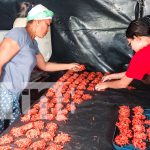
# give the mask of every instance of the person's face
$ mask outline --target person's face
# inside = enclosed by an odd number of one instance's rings
[[[36,37],[42,38],[46,35],[49,30],[52,20],[48,19],[44,20],[37,20],[36,36],[38,36]]]
[[[127,39],[128,41],[129,46],[136,52],[143,48],[143,42],[142,37],[137,37],[135,35],[133,39],[129,38]]]

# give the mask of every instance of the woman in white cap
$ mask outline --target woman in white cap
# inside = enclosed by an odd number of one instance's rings
[[[45,62],[43,57],[39,51],[35,37],[43,38],[48,31],[51,24],[54,13],[42,5],[38,4],[31,9],[28,13],[27,18],[27,23],[26,27],[20,27],[11,29],[5,36],[0,46],[0,83],[1,81],[0,88],[0,131],[4,131],[4,123],[5,119],[10,119],[10,125],[20,115],[19,98],[20,94],[27,85],[30,78],[31,73],[34,67],[36,66],[42,70],[47,71],[55,71],[72,69],[78,71],[79,65],[75,63],[67,64],[60,64],[48,62],[48,63]]]
[[[49,28],[49,30],[45,36],[44,38],[40,38],[36,37],[35,40],[37,41],[40,52],[43,56],[45,61],[47,61],[45,62],[49,61],[52,54],[51,36],[51,31],[50,29],[52,28]],[[26,18],[31,8],[35,6],[35,4],[31,2],[22,2],[19,7],[19,13],[18,11],[17,17],[14,22],[13,24],[13,28],[16,27],[26,27],[27,23],[27,18]]]

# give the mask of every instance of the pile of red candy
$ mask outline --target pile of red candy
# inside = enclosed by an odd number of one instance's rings
[[[130,106],[120,106],[119,111],[118,121],[116,124],[117,128],[118,126],[119,133],[114,139],[116,144],[121,147],[126,145],[131,144],[136,148],[140,150],[145,150],[147,147],[147,143],[150,142],[150,120],[145,120],[147,119],[145,115],[144,114],[144,110],[141,106],[137,106],[133,108],[132,109],[132,113],[131,111],[129,107]]]
[[[40,101],[31,108],[28,113],[21,117],[21,121],[20,126],[14,127],[10,130],[10,133],[3,135],[0,139],[0,150],[24,150],[28,148],[32,150],[62,150],[65,144],[71,140],[71,137],[67,134],[60,131],[59,130],[58,124],[56,124],[56,121],[67,121],[69,112],[73,113],[76,109],[76,105],[80,104],[88,100],[92,99],[92,95],[85,92],[90,91],[94,91],[95,85],[101,81],[102,75],[100,72],[84,72],[86,71],[80,73],[76,72],[70,70],[59,79],[47,92],[45,96],[41,97]],[[85,70],[84,66],[81,66],[81,70]]]

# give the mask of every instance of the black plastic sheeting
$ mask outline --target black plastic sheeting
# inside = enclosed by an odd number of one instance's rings
[[[131,92],[124,90],[107,90],[107,92],[101,92],[96,94],[92,101],[87,102],[79,106],[79,107],[74,115],[70,115],[69,120],[63,127],[62,125],[62,130],[67,131],[72,137],[72,141],[67,146],[66,144],[65,150],[113,150],[112,143],[115,130],[115,124],[117,120],[118,110],[118,106],[123,105],[131,105],[129,106],[143,105],[144,107],[148,107],[150,106],[149,97],[145,98],[144,95],[142,98],[141,96],[137,98],[137,95],[146,94],[147,96],[147,93],[141,91],[137,92],[131,91]]]
[[[112,143],[115,130],[115,124],[117,120],[118,114],[118,106],[123,105],[128,105],[131,107],[139,105],[143,106],[145,108],[150,108],[150,103],[149,99],[150,99],[149,91],[137,90],[130,91],[126,90],[122,89],[124,90],[108,90],[104,92],[95,92],[94,95],[93,99],[90,101],[85,102],[77,107],[77,109],[74,114],[70,114],[69,116],[69,120],[66,122],[58,122],[59,127],[59,131],[62,131],[69,134],[72,138],[71,142],[65,145],[64,150],[113,150]],[[8,133],[9,131],[12,127],[20,124],[17,120],[12,126],[7,129],[4,133]]]
[[[132,83],[135,88],[136,86],[136,90],[129,90],[125,89],[115,90],[109,89],[103,92],[88,92],[93,96],[92,100],[83,103],[77,106],[77,107],[76,111],[68,116],[68,121],[56,122],[59,126],[59,131],[62,131],[69,134],[72,138],[71,142],[67,143],[64,148],[64,150],[112,150],[113,148],[112,146],[113,138],[115,131],[115,124],[118,118],[118,107],[121,105],[126,105],[131,107],[129,108],[131,108],[138,105],[142,106],[144,108],[150,108],[150,87],[149,85],[145,85],[138,81],[136,81]],[[45,82],[55,81],[61,76],[65,73],[64,72],[60,72],[56,74],[52,74],[51,73],[52,77],[46,79]],[[3,134],[5,133],[9,133],[9,132],[12,127],[20,125],[20,121],[18,120],[13,124],[6,130],[5,130]],[[37,99],[42,95],[44,94],[40,93],[36,99],[38,103]],[[37,92],[32,95],[35,99],[35,96],[37,96]],[[36,103],[34,99],[33,103]]]
[[[104,72],[109,71],[111,72],[116,71],[120,71],[123,69],[125,69],[132,55],[132,51],[127,47],[126,38],[125,40],[124,32],[127,26],[131,20],[130,17],[134,18],[134,8],[135,2],[128,3],[128,8],[126,2],[122,3],[123,1],[79,1],[75,1],[70,3],[66,7],[71,9],[65,11],[61,14],[65,13],[65,16],[61,15],[55,18],[52,30],[52,36],[54,37],[52,40],[54,44],[53,46],[54,50],[54,60],[61,61],[68,61],[73,60],[80,63],[86,64],[91,67],[91,69],[95,70],[99,70]],[[133,8],[128,11],[128,10],[129,7]],[[60,44],[55,44],[56,42]]]
[[[55,12],[55,16],[53,21],[52,30],[52,41],[53,53],[51,61],[64,62],[77,62],[85,64],[89,66],[93,70],[98,70],[104,72],[108,71],[111,72],[117,72],[124,71],[127,67],[130,60],[133,54],[132,50],[129,49],[125,36],[125,31],[130,21],[136,18],[141,16],[150,14],[149,5],[150,7],[150,0],[144,0],[144,5],[136,5],[143,0],[91,0],[78,0],[74,1],[66,0],[32,0],[29,2],[33,2],[36,4],[40,3],[44,5]],[[11,29],[14,20],[18,11],[18,4],[23,0],[0,0],[0,15],[1,13],[0,22],[1,22],[0,27],[1,30],[7,29]]]

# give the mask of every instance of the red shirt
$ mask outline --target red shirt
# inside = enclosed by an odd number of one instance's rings
[[[144,75],[149,74],[150,74],[150,45],[149,45],[136,52],[135,54],[131,60],[131,61],[128,68],[126,72],[126,76],[130,78],[141,80],[143,79]]]

